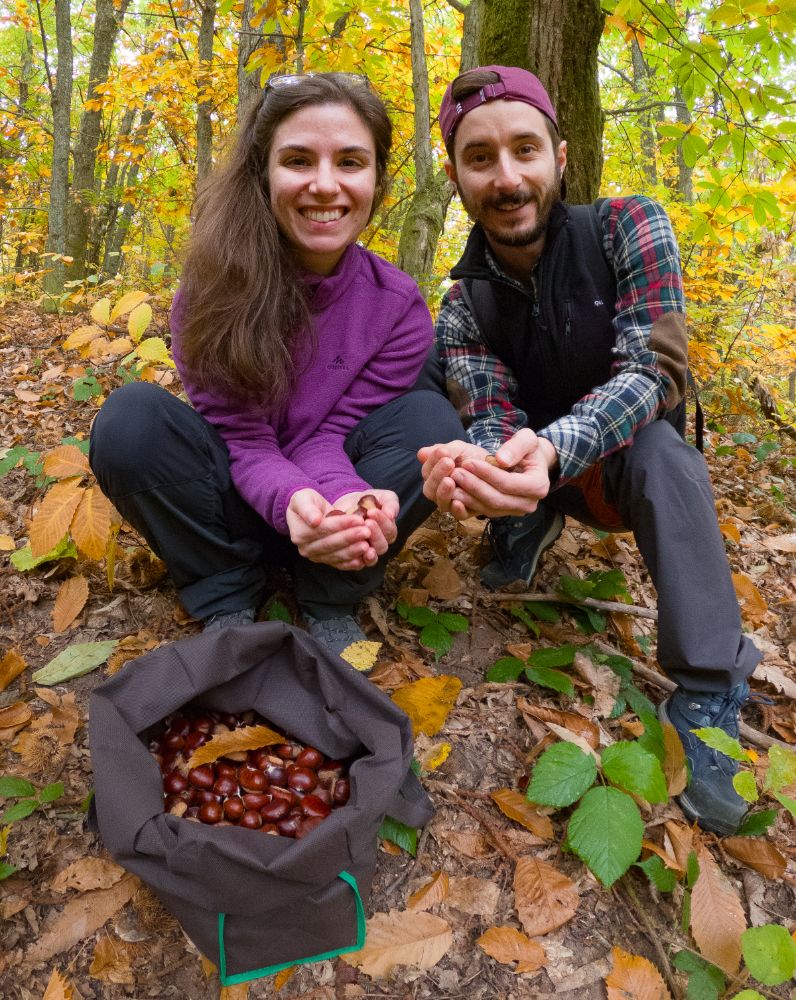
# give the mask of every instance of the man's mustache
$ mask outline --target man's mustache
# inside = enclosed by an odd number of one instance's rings
[[[489,201],[488,206],[495,209],[510,208],[518,208],[534,200],[534,195],[529,192],[517,191],[511,194],[497,196]]]

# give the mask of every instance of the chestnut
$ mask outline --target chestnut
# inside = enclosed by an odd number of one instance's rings
[[[211,765],[207,764],[203,764],[190,770],[188,774],[188,780],[194,787],[202,789],[208,789],[212,788],[215,781],[215,774]]]
[[[275,764],[272,760],[268,760],[262,769],[271,785],[277,785],[285,788],[287,784],[287,770],[283,763]]]
[[[191,731],[185,738],[185,749],[192,751],[208,742],[209,737],[206,733],[199,731]]]
[[[162,745],[165,750],[172,752],[176,752],[182,749],[185,744],[185,737],[180,733],[170,730],[165,735],[162,741]]]
[[[250,765],[265,772],[270,755],[267,748],[260,748],[255,750],[249,751],[248,757],[248,761]]]
[[[324,760],[324,755],[316,749],[311,747],[307,747],[299,753],[295,759],[296,765],[313,769],[317,769]]]
[[[215,800],[210,802],[206,802],[199,807],[198,817],[201,822],[208,824],[214,824],[219,822],[223,817],[223,810],[221,804]]]
[[[228,777],[237,780],[238,769],[234,764],[221,760],[216,762],[215,767],[217,777]]]
[[[190,786],[188,781],[178,770],[172,770],[164,777],[163,786],[165,792],[170,795],[177,794],[186,790]]]
[[[301,807],[303,814],[307,817],[312,817],[325,818],[331,813],[331,806],[323,801],[317,796],[312,794],[308,794],[301,800]]]
[[[287,780],[289,788],[300,791],[311,791],[317,786],[318,780],[316,773],[308,768],[292,765],[288,770]]]
[[[293,805],[297,800],[297,795],[293,790],[274,785],[270,785],[269,791],[273,799],[281,799],[287,802],[289,806]]]
[[[238,717],[233,713],[219,712],[219,721],[226,726],[227,726],[229,730],[234,730],[238,725]]]
[[[221,797],[214,794],[212,790],[208,789],[194,789],[192,795],[190,802],[193,805],[201,805],[210,802],[221,802]]]
[[[271,835],[279,835],[279,831],[275,823],[264,823],[261,828],[261,832]]]
[[[195,732],[201,732],[209,735],[213,730],[216,721],[209,715],[203,715],[194,719],[190,729]]]
[[[225,800],[223,804],[224,817],[232,822],[238,822],[246,810],[246,806],[241,798],[236,795]]]
[[[296,838],[302,825],[302,820],[300,816],[288,815],[278,820],[276,825],[280,835],[287,837]]]
[[[220,776],[216,778],[212,789],[214,793],[225,798],[231,796],[237,795],[238,791],[238,782],[234,777],[224,776]]]
[[[190,805],[187,810],[185,814],[185,818],[190,819],[197,819],[199,811],[199,806],[195,805]]]
[[[238,775],[238,780],[242,788],[248,791],[257,792],[261,792],[268,786],[268,780],[263,772],[256,768],[246,765],[240,768]]]
[[[304,820],[296,834],[296,838],[300,839],[305,836],[323,822],[323,817],[309,817]]]
[[[242,795],[242,799],[247,809],[255,809],[259,811],[270,801],[270,797],[267,793],[261,792],[246,792]]]
[[[319,785],[310,793],[312,797],[316,797],[325,804],[331,806],[332,802],[332,794],[330,788],[325,786]]]
[[[188,734],[191,728],[191,724],[189,720],[183,716],[179,715],[175,715],[168,724],[168,730],[178,733],[184,737]]]
[[[317,770],[319,780],[322,784],[329,785],[338,778],[342,777],[344,770],[344,766],[342,762],[338,761],[325,761]]]
[[[244,812],[241,817],[239,822],[239,826],[249,829],[259,829],[262,825],[262,818],[259,812],[250,808]]]
[[[339,778],[335,783],[332,792],[332,799],[335,806],[343,805],[348,802],[350,795],[350,783],[348,778]]]
[[[291,808],[290,803],[285,800],[277,798],[273,798],[269,803],[263,805],[260,809],[260,813],[264,821],[271,822],[279,820],[285,816]]]
[[[285,760],[294,760],[302,750],[296,743],[285,743],[283,744],[278,744],[273,748],[275,755]]]

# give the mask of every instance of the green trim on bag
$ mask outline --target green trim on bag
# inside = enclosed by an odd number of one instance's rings
[[[366,922],[364,908],[355,877],[346,871],[341,871],[337,876],[348,884],[354,892],[357,918],[357,940],[354,944],[313,956],[273,965],[248,972],[227,976],[226,971],[226,956],[224,944],[224,933],[225,913],[218,912],[219,962],[219,978],[222,986],[234,985],[276,973],[292,966],[325,960],[361,949],[365,942]]]

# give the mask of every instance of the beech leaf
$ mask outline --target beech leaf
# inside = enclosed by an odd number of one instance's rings
[[[685,752],[677,731],[671,723],[663,723],[662,727],[663,731],[664,753],[663,769],[669,795],[674,796],[678,795],[685,789],[688,779]]]
[[[27,668],[27,663],[23,657],[14,649],[8,649],[4,656],[0,660],[0,691],[2,691],[21,673]]]
[[[530,940],[526,935],[512,927],[502,926],[489,929],[475,941],[487,955],[504,964],[518,963],[515,970],[518,974],[536,971],[544,965],[546,960],[545,950],[538,942]]]
[[[722,843],[722,848],[739,861],[770,879],[778,879],[784,876],[787,866],[787,859],[770,841],[743,836],[723,838]]]
[[[88,582],[83,575],[67,578],[61,585],[56,596],[53,612],[53,627],[56,632],[63,632],[71,625],[83,609],[87,601],[89,594]]]
[[[189,768],[193,768],[216,761],[219,758],[231,753],[253,750],[284,742],[284,736],[263,725],[246,726],[215,736],[206,743],[195,750],[188,763]]]
[[[453,935],[449,923],[434,914],[415,911],[400,911],[392,909],[388,914],[377,913],[367,921],[366,942],[362,949],[344,956],[347,963],[362,970],[365,974],[373,978],[385,978],[398,965],[421,969],[431,968],[441,960],[453,943]]]
[[[49,686],[87,674],[105,662],[118,644],[118,640],[108,640],[107,641],[80,643],[68,647],[60,653],[44,667],[32,674],[32,680],[38,684]]]
[[[434,736],[441,730],[462,688],[462,682],[458,677],[447,675],[424,678],[396,690],[392,696],[392,700],[407,713],[412,723],[414,733],[424,733],[429,736]]]
[[[44,995],[42,1000],[75,1000],[75,994],[74,989],[58,970],[53,970]]]
[[[91,559],[100,560],[105,556],[111,534],[114,512],[113,507],[97,486],[85,489],[72,520],[70,528],[71,536],[80,550]]]
[[[135,290],[124,294],[117,302],[110,313],[110,320],[112,321],[124,315],[132,310],[141,303],[150,298],[149,293],[141,290]]]
[[[429,909],[446,899],[450,890],[450,880],[448,874],[442,871],[437,871],[428,882],[410,896],[407,901],[407,908],[415,910],[424,911]]]
[[[574,915],[579,905],[579,895],[573,882],[552,865],[534,857],[521,857],[516,864],[514,880],[515,904],[518,916],[526,933],[532,937],[544,935],[567,923]]]
[[[90,312],[91,317],[94,322],[103,325],[107,325],[110,320],[110,310],[111,306],[109,298],[103,298],[94,303]]]
[[[132,959],[130,949],[126,942],[118,938],[112,939],[107,933],[100,937],[95,946],[89,971],[91,977],[110,984],[131,985],[136,981],[132,969]]]
[[[546,816],[540,814],[533,804],[522,794],[510,789],[499,789],[490,793],[493,800],[504,814],[509,818],[517,822],[538,836],[546,840],[553,839],[554,833],[551,820]]]
[[[734,975],[739,967],[741,955],[741,936],[746,928],[746,920],[741,903],[733,888],[706,847],[701,844],[697,849],[697,858],[699,865],[699,874],[692,891],[691,904],[691,931],[701,954],[709,961],[720,968],[728,975]]]
[[[651,962],[644,957],[631,954],[618,947],[613,947],[612,952],[613,968],[605,980],[608,1000],[662,1000],[671,1000],[671,995],[662,976]]]

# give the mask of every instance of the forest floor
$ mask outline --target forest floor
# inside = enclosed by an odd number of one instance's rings
[[[398,965],[387,978],[373,978],[340,958],[299,967],[291,974],[252,981],[247,996],[348,1000],[359,998],[522,1000],[553,995],[573,1000],[603,997],[617,947],[653,962],[674,998],[685,997],[686,977],[674,967],[674,953],[698,949],[681,924],[685,889],[660,893],[636,867],[606,890],[575,855],[562,850],[569,810],[545,810],[534,831],[503,814],[489,795],[496,790],[523,788],[533,760],[553,741],[550,719],[569,729],[573,716],[598,724],[602,743],[638,734],[637,719],[629,710],[617,719],[599,718],[600,682],[575,677],[578,693],[572,700],[531,683],[487,683],[485,673],[501,657],[565,643],[598,642],[633,659],[636,685],[656,704],[666,694],[654,658],[655,620],[642,614],[605,614],[605,630],[591,636],[565,608],[556,622],[540,622],[538,638],[501,602],[479,587],[478,568],[485,556],[478,525],[435,515],[392,564],[384,587],[361,610],[368,637],[383,643],[372,681],[388,693],[421,677],[451,674],[463,683],[440,732],[417,738],[417,758],[428,761],[444,743],[451,748],[445,760],[422,778],[437,811],[419,838],[416,857],[382,840],[367,915],[406,910],[408,898],[440,872],[448,876],[432,910],[451,927],[450,943],[436,965]],[[119,537],[115,586],[109,591],[104,564],[80,558],[55,560],[23,574],[8,559],[26,544],[31,518],[45,491],[22,464],[0,477],[0,647],[0,708],[28,713],[23,728],[0,728],[0,773],[26,778],[37,787],[63,781],[63,796],[0,830],[0,859],[17,870],[0,883],[0,1000],[41,1000],[55,969],[73,989],[47,995],[80,998],[218,997],[219,985],[179,926],[146,889],[113,867],[97,836],[87,829],[84,806],[93,784],[86,723],[89,692],[106,677],[106,666],[53,688],[38,688],[30,675],[75,643],[119,640],[127,658],[198,633],[201,627],[181,610],[169,581],[134,533],[124,527]],[[751,686],[764,699],[746,707],[744,720],[758,732],[791,745],[796,742],[796,598],[794,560],[796,490],[782,457],[793,442],[756,459],[753,444],[732,441],[731,431],[746,430],[727,419],[728,434],[713,433],[707,452],[730,563],[737,579],[744,623],[765,654]],[[30,304],[0,307],[0,457],[15,444],[43,453],[70,437],[86,439],[100,397],[76,402],[72,383],[88,373],[106,393],[118,384],[117,363],[91,364],[60,345],[85,316],[46,317]],[[643,808],[647,842],[669,860],[682,858],[683,840],[714,858],[749,926],[777,923],[796,930],[796,821],[784,810],[754,849],[730,851],[719,838],[690,831],[675,801]],[[475,943],[491,927],[521,928],[516,907],[515,865],[522,856],[544,861],[572,881],[577,895],[571,917],[537,939],[544,949],[544,965],[519,975],[510,962],[498,962]],[[561,575],[584,577],[596,570],[621,569],[636,609],[655,609],[655,593],[629,534],[602,536],[571,522],[544,560],[533,586],[534,592],[555,595]],[[466,616],[470,625],[439,660],[418,642],[418,631],[394,610],[397,597]],[[59,586],[77,571],[89,579],[89,597],[77,619],[63,631],[55,630],[52,611]],[[541,888],[535,907],[539,912],[558,906],[554,886]],[[765,997],[791,997],[792,984],[756,987]],[[26,666],[10,683],[2,675],[17,658]],[[738,981],[727,986],[729,997],[749,985]],[[247,995],[244,987],[222,991],[227,998]],[[293,611],[289,590],[274,595]],[[623,996],[665,996],[641,991]]]

